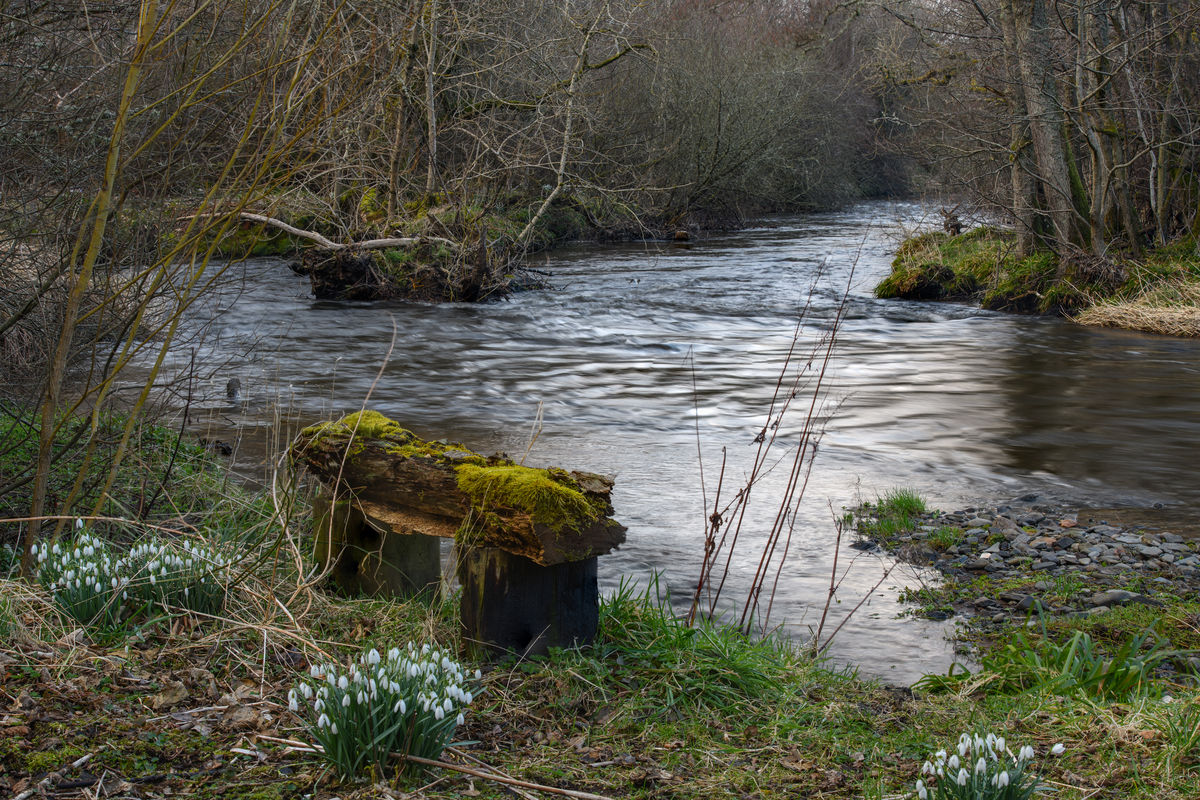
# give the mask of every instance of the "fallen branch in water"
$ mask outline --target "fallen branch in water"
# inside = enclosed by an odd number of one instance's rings
[[[423,242],[443,244],[456,250],[461,248],[460,243],[441,237],[392,237],[367,240],[359,242],[341,243],[331,240],[319,233],[298,228],[282,220],[264,215],[243,211],[235,215],[240,219],[274,227],[290,235],[310,241],[322,249],[334,251],[345,250],[368,250],[415,246]],[[220,216],[219,212],[211,214],[187,216],[181,219],[193,219],[199,216]]]

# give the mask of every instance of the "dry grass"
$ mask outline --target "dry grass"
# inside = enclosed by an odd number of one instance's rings
[[[1179,337],[1200,337],[1200,281],[1185,278],[1158,285],[1143,292],[1131,300],[1112,299],[1098,302],[1075,317],[1076,322],[1086,325],[1123,328]]]

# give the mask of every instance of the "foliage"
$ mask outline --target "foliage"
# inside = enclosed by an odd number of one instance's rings
[[[918,800],[927,800],[931,793],[935,800],[1028,800],[1040,787],[1036,776],[1027,771],[1036,753],[1030,745],[1021,746],[1015,756],[1008,748],[1004,737],[989,733],[985,736],[965,733],[960,736],[955,752],[948,755],[946,750],[940,750],[924,763],[921,772],[924,777],[916,782],[916,793]],[[1061,754],[1065,748],[1060,744],[1050,750],[1055,755]]]
[[[176,432],[149,420],[136,423],[131,456],[119,467],[113,485],[99,513],[143,517],[173,509],[168,496],[162,489],[166,482],[197,477],[213,468],[211,456],[195,443],[182,440]],[[54,457],[48,478],[48,502],[66,516],[88,515],[94,510],[130,414],[122,412],[101,412],[94,421],[83,416],[62,420],[54,440]],[[37,425],[31,410],[0,402],[0,539],[8,538],[4,519],[24,517],[29,511],[31,479],[38,447]],[[66,506],[77,481],[80,489]]]
[[[947,676],[927,675],[915,685],[926,691],[939,691],[956,687],[968,682],[976,686],[1003,693],[1029,692],[1067,696],[1076,695],[1105,700],[1127,701],[1133,698],[1161,693],[1161,686],[1154,676],[1155,667],[1175,657],[1177,653],[1166,648],[1158,635],[1150,628],[1131,636],[1109,655],[1104,653],[1086,632],[1077,630],[1062,642],[1051,639],[1043,625],[1042,636],[1034,638],[1025,630],[1015,631],[982,657],[980,674],[973,675],[965,670],[952,668]]]
[[[384,775],[392,752],[428,759],[438,759],[456,728],[464,722],[463,712],[473,699],[462,667],[445,653],[426,644],[418,650],[410,640],[405,651],[395,647],[382,656],[374,649],[363,654],[345,670],[333,663],[313,665],[310,678],[289,691],[289,707],[294,713],[302,710],[306,728],[323,749],[323,758],[345,778],[354,778],[373,768],[378,776]],[[420,772],[424,768],[409,761],[409,772]]]

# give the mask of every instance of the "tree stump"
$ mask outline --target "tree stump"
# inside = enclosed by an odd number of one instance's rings
[[[320,479],[333,499],[318,516],[318,548],[339,584],[350,591],[407,595],[437,580],[437,537],[454,538],[463,597],[461,612],[466,639],[478,653],[512,650],[524,653],[544,653],[548,648],[584,645],[594,638],[598,617],[596,559],[624,541],[625,528],[610,517],[612,480],[592,473],[523,467],[502,456],[485,457],[457,444],[424,441],[377,412],[366,411],[303,430],[289,452]]]

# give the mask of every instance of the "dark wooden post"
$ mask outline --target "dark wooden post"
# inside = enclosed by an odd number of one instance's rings
[[[475,657],[493,656],[509,651],[524,655],[543,655],[551,648],[570,648],[590,643],[596,634],[598,623],[597,557],[545,566],[495,547],[477,546],[458,554],[458,578],[462,587],[461,616],[467,646]]]
[[[317,560],[324,567],[330,568],[333,579],[341,589],[351,594],[410,597],[436,588],[441,579],[440,538],[416,533],[400,534],[370,521],[352,500],[332,501],[324,492],[314,500],[314,526]]]

